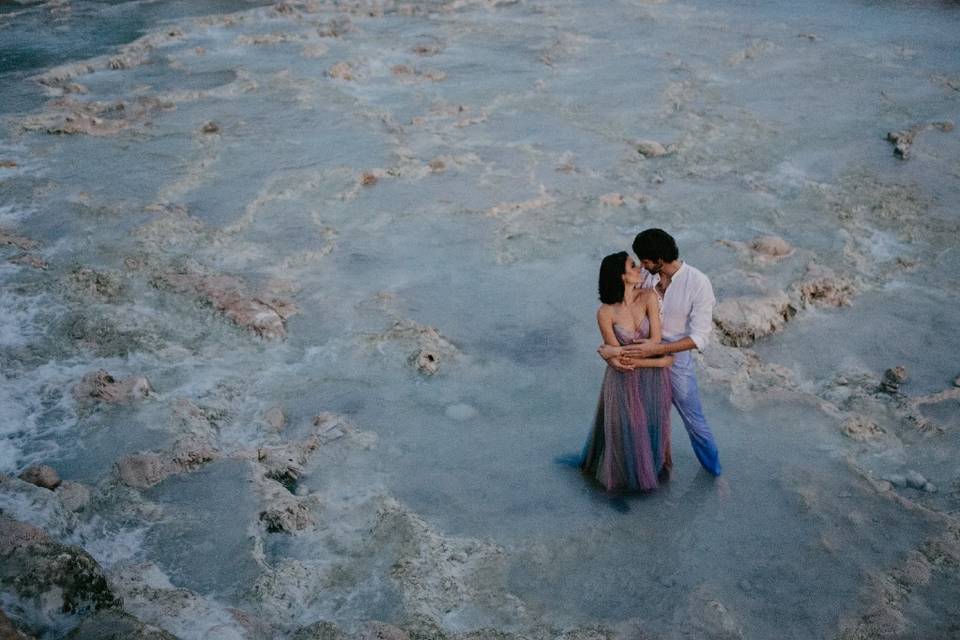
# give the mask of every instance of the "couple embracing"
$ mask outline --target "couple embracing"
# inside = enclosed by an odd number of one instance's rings
[[[671,404],[677,408],[699,462],[712,476],[719,476],[721,471],[717,447],[702,409],[691,350],[704,348],[712,328],[712,311],[715,299],[709,279],[700,271],[680,260],[676,240],[662,229],[647,229],[635,237],[632,247],[638,263],[625,251],[604,257],[599,276],[600,307],[596,315],[604,344],[598,350],[607,364],[595,420],[580,462],[582,470],[595,478],[609,491],[651,491],[671,475],[670,418]]]

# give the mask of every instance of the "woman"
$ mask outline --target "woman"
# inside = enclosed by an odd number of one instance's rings
[[[670,449],[670,423],[671,389],[668,367],[674,362],[672,356],[638,360],[633,370],[621,372],[608,365],[605,373],[593,429],[584,449],[580,465],[582,470],[594,477],[609,491],[633,490],[650,491],[657,488],[659,480],[667,480],[672,464]],[[605,344],[618,347],[643,340],[659,342],[662,337],[658,298],[653,290],[635,288],[642,280],[642,271],[625,251],[604,257],[599,276],[599,296],[602,303],[597,313],[598,324]]]

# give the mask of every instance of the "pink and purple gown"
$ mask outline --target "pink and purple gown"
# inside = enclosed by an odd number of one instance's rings
[[[623,374],[608,365],[604,377],[593,428],[585,446],[580,464],[581,469],[594,478],[608,491],[651,491],[657,488],[660,481],[668,478],[672,465],[670,439],[671,384],[669,368],[639,368]],[[621,345],[631,344],[649,336],[649,324],[646,319],[633,334],[614,324],[614,332]]]

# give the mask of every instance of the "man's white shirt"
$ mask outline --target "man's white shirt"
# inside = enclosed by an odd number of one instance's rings
[[[673,342],[689,336],[701,351],[706,345],[712,330],[712,310],[716,301],[711,284],[707,276],[697,269],[684,262],[674,275],[665,293],[660,299],[660,311],[662,322],[662,337],[665,342]],[[644,279],[639,286],[646,288],[655,288],[660,279],[659,274],[655,275],[643,270]]]

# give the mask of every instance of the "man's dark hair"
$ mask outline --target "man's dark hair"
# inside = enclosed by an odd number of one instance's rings
[[[600,300],[606,304],[615,304],[624,301],[625,287],[622,277],[626,268],[626,262],[629,256],[627,252],[623,251],[606,256],[601,263],[598,288]]]
[[[678,248],[674,239],[671,235],[661,229],[653,228],[642,231],[636,236],[631,247],[639,260],[663,260],[667,262],[673,262],[679,258]]]

